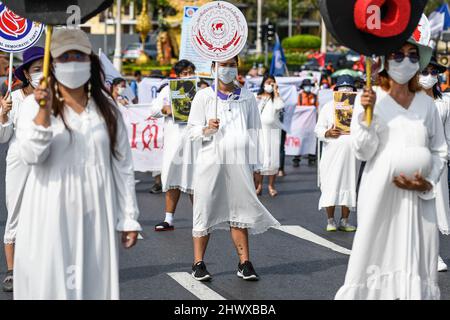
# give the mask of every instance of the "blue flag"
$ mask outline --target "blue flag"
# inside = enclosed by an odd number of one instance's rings
[[[430,23],[431,27],[431,34],[432,38],[437,38],[441,32],[447,30],[450,26],[450,11],[449,6],[448,4],[444,4],[441,6],[429,16]]]
[[[273,51],[273,56],[271,64],[270,73],[270,75],[275,76],[284,76],[287,69],[286,59],[284,53],[281,43],[279,39],[278,35],[276,35],[276,42]]]

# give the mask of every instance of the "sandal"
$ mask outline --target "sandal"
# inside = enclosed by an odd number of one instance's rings
[[[165,222],[158,223],[160,224],[155,225],[155,231],[159,232],[160,231],[172,231],[174,230],[174,226],[164,221]]]
[[[257,197],[258,195],[259,197],[262,193],[262,185],[260,188],[259,186],[256,190]]]
[[[269,194],[272,198],[273,197],[277,196],[278,193],[277,190],[270,188],[269,189]]]

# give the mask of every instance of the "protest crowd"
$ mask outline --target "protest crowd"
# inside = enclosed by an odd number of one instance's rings
[[[96,54],[86,33],[80,29],[55,28],[51,40],[48,85],[43,82],[45,49],[36,45],[24,50],[22,62],[14,66],[12,81],[5,76],[1,99],[0,143],[9,144],[6,160],[5,191],[7,211],[4,244],[8,272],[3,281],[3,291],[14,292],[14,299],[120,299],[118,245],[130,250],[137,242],[143,228],[139,222],[135,172],[151,172],[153,181],[148,196],[165,192],[165,212],[152,212],[160,221],[151,232],[177,232],[177,205],[185,193],[192,206],[192,277],[199,281],[210,281],[214,276],[208,271],[205,256],[211,235],[217,230],[229,230],[237,256],[237,276],[246,281],[256,281],[264,277],[251,262],[249,235],[260,234],[282,225],[260,201],[261,194],[278,197],[277,182],[287,175],[285,166],[299,170],[302,162],[317,168],[318,188],[321,194],[317,207],[322,214],[318,218],[326,231],[355,233],[347,274],[335,299],[439,299],[438,272],[448,270],[439,253],[439,232],[448,236],[450,228],[448,161],[450,157],[450,93],[444,82],[450,70],[438,62],[424,34],[410,36],[401,47],[373,61],[374,84],[365,87],[364,63],[361,71],[343,72],[337,75],[331,64],[323,64],[321,70],[307,70],[287,75],[285,67],[257,70],[255,65],[247,74],[241,74],[239,54],[222,61],[208,61],[209,76],[201,75],[194,60],[180,59],[172,65],[171,78],[156,72],[144,77],[140,71],[134,72],[132,80],[121,75],[103,53]],[[382,266],[378,287],[368,286],[370,274],[365,271],[372,266]],[[68,270],[73,267],[75,276],[75,288],[67,285]],[[349,222],[350,215],[357,215],[357,226]]]

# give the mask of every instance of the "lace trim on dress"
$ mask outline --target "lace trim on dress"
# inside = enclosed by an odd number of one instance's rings
[[[223,222],[209,228],[205,230],[192,230],[192,237],[202,237],[206,236],[216,230],[228,230],[232,227],[242,229],[247,229],[249,234],[252,235],[260,234],[265,232],[271,228],[276,228],[280,226],[280,224],[270,225],[256,225],[252,223],[246,223],[234,221],[226,221],[228,222]]]

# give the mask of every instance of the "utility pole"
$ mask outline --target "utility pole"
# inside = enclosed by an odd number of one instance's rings
[[[256,48],[256,52],[259,54],[263,53],[262,52],[262,40],[261,36],[262,18],[262,12],[263,0],[257,0],[257,33]]]
[[[121,39],[122,33],[121,12],[121,0],[117,0],[116,5],[116,11],[117,9],[116,18],[116,43],[115,48],[114,59],[113,63],[115,68],[121,73],[122,67],[122,55],[121,50],[122,52]]]
[[[291,37],[292,37],[292,0],[289,0],[288,7],[289,5],[288,14],[288,36]]]
[[[269,20],[267,17],[265,20],[265,25],[267,28],[267,34],[264,40],[264,46],[265,58],[265,62],[264,64],[266,68],[268,65],[268,53],[269,37],[268,33],[269,27]]]

